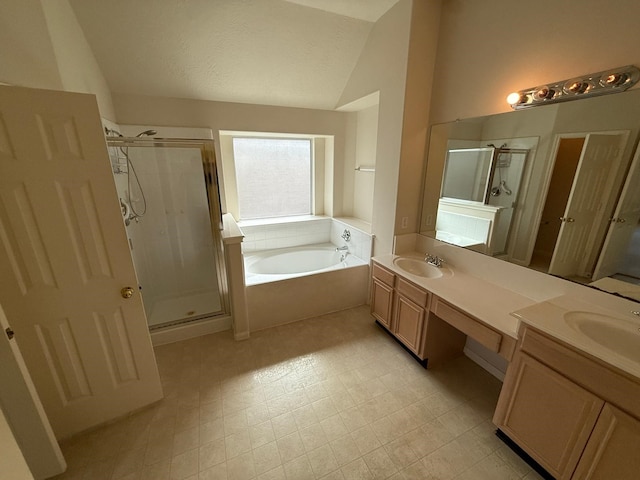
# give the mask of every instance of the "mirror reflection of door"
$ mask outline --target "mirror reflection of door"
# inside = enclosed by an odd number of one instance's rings
[[[625,288],[625,285],[615,285],[615,283],[622,281],[634,284],[640,284],[640,187],[640,150],[637,150],[615,211],[612,218],[598,263],[592,279],[601,283],[602,288],[612,288],[616,289]],[[605,278],[610,276],[615,282]]]
[[[622,162],[622,156],[629,132],[608,133],[587,134],[584,139],[572,184],[565,203],[566,183],[561,186],[559,192],[549,192],[545,204],[556,218],[544,217],[555,229],[547,229],[552,232],[551,239],[538,236],[536,243],[552,242],[553,231],[558,231],[548,269],[549,273],[584,282],[589,281],[600,249],[611,213],[607,206],[613,204],[612,198],[618,195],[622,178],[619,174]],[[553,171],[559,160],[567,163],[565,168],[572,168],[579,142],[562,143],[574,139],[560,138]],[[562,203],[566,204],[563,212],[560,216],[556,216]],[[566,155],[566,160],[561,160],[561,153]],[[550,202],[556,201],[554,207]]]
[[[564,214],[584,143],[585,137],[565,138],[560,139],[542,215],[530,266],[541,271],[548,271],[560,230],[561,224],[560,218]]]

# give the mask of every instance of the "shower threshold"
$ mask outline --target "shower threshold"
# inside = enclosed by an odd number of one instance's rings
[[[217,291],[212,290],[195,294],[184,295],[168,298],[154,302],[151,308],[148,317],[148,324],[151,329],[192,321],[215,316],[222,313],[221,303]]]

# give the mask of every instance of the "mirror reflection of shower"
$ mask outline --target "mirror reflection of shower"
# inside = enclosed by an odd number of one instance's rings
[[[133,219],[137,224],[146,213],[147,209],[147,201],[141,184],[133,162],[129,154],[129,146],[117,146],[119,154],[124,158],[124,169],[121,162],[117,159],[114,165],[113,170],[114,174],[127,174],[127,189],[125,193],[125,199],[120,198],[120,203],[124,220],[127,227]],[[144,136],[156,136],[157,130],[149,129],[139,133],[134,137],[138,138]],[[111,136],[124,137],[121,133],[115,130],[105,127],[105,132],[107,136]],[[135,198],[131,195],[134,188],[136,188],[139,196]],[[137,201],[141,204],[136,205]]]
[[[436,239],[466,247],[495,256],[507,254],[510,230],[516,209],[527,158],[530,150],[526,148],[509,148],[506,142],[499,147],[491,143],[482,148],[465,144],[447,149],[444,171],[436,221]]]

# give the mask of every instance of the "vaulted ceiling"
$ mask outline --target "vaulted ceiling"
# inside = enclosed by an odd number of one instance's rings
[[[112,92],[323,109],[334,109],[361,53],[373,24],[399,0],[134,0],[69,0]]]

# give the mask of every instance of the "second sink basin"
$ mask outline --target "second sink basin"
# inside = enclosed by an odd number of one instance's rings
[[[425,261],[414,258],[402,257],[396,257],[393,262],[395,265],[407,273],[425,278],[438,278],[443,276],[442,269],[426,263]]]
[[[573,329],[609,350],[635,362],[640,363],[640,324],[633,322],[592,312],[578,311],[571,311],[564,314],[564,321]]]

